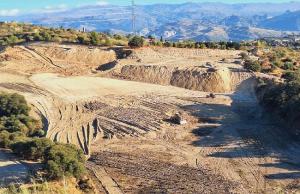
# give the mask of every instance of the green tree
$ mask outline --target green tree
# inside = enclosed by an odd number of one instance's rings
[[[19,38],[14,35],[10,35],[6,40],[7,43],[10,44],[15,44],[19,42],[20,41]]]
[[[85,44],[85,37],[83,36],[78,36],[77,39],[78,43],[83,44]]]
[[[30,108],[29,108],[25,99],[23,96],[16,94],[9,94],[4,93],[0,94],[0,117],[4,116],[19,115],[29,115]]]
[[[3,148],[9,148],[11,142],[9,136],[10,138],[10,133],[6,131],[1,131],[0,134],[0,147]]]
[[[138,36],[133,36],[135,37],[132,37],[129,41],[128,45],[133,48],[138,47],[143,47],[144,45],[144,39],[142,37]]]
[[[261,70],[261,65],[259,61],[247,60],[246,60],[244,65],[245,69],[256,72],[260,72]]]
[[[9,94],[4,93],[0,94],[0,131],[5,130],[6,130],[11,133],[18,132],[22,132],[29,135],[33,133],[40,128],[37,121],[29,116],[29,113],[30,109],[24,97],[20,95],[16,94]]]
[[[163,36],[160,37],[160,42],[164,42]]]
[[[202,43],[201,43],[199,47],[201,49],[205,49],[206,47],[206,45]]]
[[[286,70],[292,70],[294,66],[292,62],[285,62],[283,66],[283,69]]]
[[[46,31],[44,31],[39,34],[41,35],[43,40],[46,41],[52,41],[52,36]]]
[[[80,177],[85,174],[85,166],[84,168],[85,161],[85,157],[82,151],[77,148],[73,145],[67,144],[56,144],[46,151],[46,168],[49,178],[54,179],[60,179],[64,177],[62,176],[73,176],[77,178],[81,178]]]
[[[35,160],[33,161],[41,160],[45,160],[46,154],[46,150],[51,148],[54,144],[50,139],[44,138],[34,138],[32,139],[27,141],[23,141],[17,142],[11,145],[11,147],[14,152],[15,153],[28,160]]]
[[[98,33],[96,32],[91,32],[90,35],[90,43],[93,45],[99,45],[100,42]]]
[[[300,84],[300,71],[296,71],[292,72],[294,71],[288,71],[290,72],[285,72],[287,73],[283,74],[283,78],[286,79],[287,82],[299,82]]]

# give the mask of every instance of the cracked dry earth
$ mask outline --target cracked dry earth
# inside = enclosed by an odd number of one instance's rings
[[[227,64],[218,63],[221,58],[228,57],[228,61],[234,61],[239,52],[225,53],[219,55],[217,51],[189,52],[181,49],[168,51],[159,49],[135,51],[140,58],[144,57],[144,61],[137,63],[135,58],[118,59],[121,66],[116,65],[115,69],[122,68],[127,64],[139,66],[144,77],[131,81],[112,79],[114,72],[95,74],[87,73],[98,66],[97,62],[105,64],[116,59],[117,53],[101,48],[93,49],[81,46],[59,45],[40,45],[11,48],[3,52],[0,57],[0,90],[19,93],[25,96],[32,107],[32,115],[42,119],[48,137],[56,141],[74,143],[90,156],[87,165],[100,193],[272,193],[299,193],[300,165],[300,148],[298,143],[280,133],[274,122],[265,116],[259,106],[254,93],[255,80],[254,75],[239,71],[241,67],[233,63]],[[205,74],[205,80],[211,85],[217,84],[216,89],[223,93],[216,93],[216,98],[207,98],[211,91],[196,91],[170,86],[169,80],[162,80],[164,86],[138,82],[157,77],[156,72],[161,73],[160,67],[149,67],[151,56],[155,56],[154,66],[168,66],[172,62],[172,68],[176,68],[176,57],[180,56],[178,67],[182,68],[185,61],[189,62],[192,66],[197,63],[205,63],[205,60],[215,61],[216,66],[228,66],[228,70],[213,71],[198,67],[192,73],[185,69],[183,78],[192,80],[188,85],[182,84],[183,88],[194,88],[212,89],[203,82],[201,75]],[[189,123],[185,125],[175,125],[169,122],[169,118],[179,111]],[[131,73],[138,73],[135,68],[127,68],[123,78],[121,70],[117,74],[124,79]],[[172,69],[170,77],[175,76],[177,71]],[[79,58],[80,54],[84,54],[86,58]],[[211,52],[209,59],[205,56]],[[174,83],[179,86],[182,82]],[[235,68],[234,72],[228,71]]]

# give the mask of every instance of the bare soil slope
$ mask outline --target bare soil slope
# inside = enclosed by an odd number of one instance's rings
[[[48,137],[54,140],[76,144],[91,156],[88,166],[94,173],[101,186],[111,193],[115,191],[127,193],[197,193],[254,193],[299,192],[300,154],[299,143],[293,143],[290,139],[279,132],[273,122],[264,117],[255,97],[254,90],[257,75],[244,71],[240,65],[239,51],[196,50],[165,48],[147,48],[124,52],[119,49],[95,48],[71,45],[41,44],[34,44],[7,48],[0,55],[0,90],[23,94],[33,107],[32,114],[42,119]],[[187,125],[174,125],[169,119],[178,112],[187,121]],[[114,63],[104,72],[94,72],[98,66]],[[208,98],[210,92],[214,92],[216,97]]]
[[[98,48],[82,46],[66,45],[61,45],[49,43],[36,43],[21,46],[7,47],[0,55],[0,66],[2,67],[2,71],[15,71],[28,74],[37,73],[50,72],[55,73],[59,73],[65,75],[74,75],[89,74],[94,69],[100,65],[111,62],[116,60],[116,53],[113,51],[106,48]]]
[[[192,90],[211,92],[230,92],[235,91],[237,85],[238,85],[244,80],[254,76],[253,75],[243,70],[239,64],[241,61],[239,56],[240,52],[238,51],[217,50],[203,49],[191,49],[165,48],[157,48],[149,48],[137,49],[124,59],[117,61],[115,67],[114,67],[106,72],[101,72],[106,76],[150,83],[162,85],[170,85],[184,88]]]

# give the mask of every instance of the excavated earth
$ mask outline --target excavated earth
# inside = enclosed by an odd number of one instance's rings
[[[242,68],[239,55],[240,51],[211,50],[205,49],[147,48],[133,50],[122,48],[104,48],[73,45],[62,45],[51,43],[37,43],[5,48],[0,54],[0,91],[15,92],[24,95],[32,107],[32,115],[41,119],[48,137],[55,141],[76,144],[90,157],[87,166],[94,177],[99,193],[278,193],[298,193],[300,188],[300,146],[288,137],[280,133],[275,122],[267,118],[258,104],[254,90],[258,77],[264,76],[247,72]],[[170,118],[178,112],[188,124],[180,125],[174,124]]]

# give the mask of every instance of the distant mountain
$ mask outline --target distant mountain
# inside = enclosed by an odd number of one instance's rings
[[[236,41],[260,38],[266,36],[281,36],[292,31],[300,31],[299,26],[300,2],[291,2],[287,3],[261,3],[239,4],[209,3],[162,4],[136,6],[136,31],[142,35],[154,35],[158,37],[162,36],[166,39],[173,40],[191,39],[198,40],[234,40]],[[0,20],[12,20],[46,26],[82,29],[84,27],[91,31],[104,31],[114,33],[132,33],[131,10],[131,6],[123,6],[107,5],[105,6],[86,6],[65,11],[49,13],[35,13],[13,17],[0,17]]]
[[[281,15],[273,17],[269,19],[261,21],[259,25],[260,26],[264,28],[277,30],[286,31],[300,31],[300,11],[297,11],[293,12],[287,11],[287,12]]]

